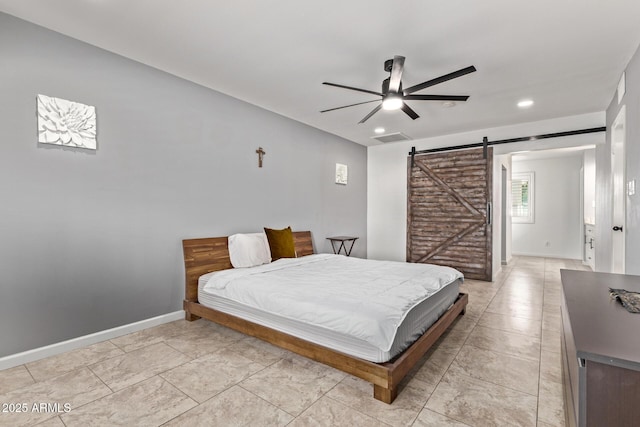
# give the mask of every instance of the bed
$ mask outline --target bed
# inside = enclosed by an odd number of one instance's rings
[[[469,296],[458,292],[457,286],[443,286],[443,290],[437,292],[433,299],[439,301],[434,308],[429,306],[427,311],[418,312],[416,319],[437,315],[437,319],[420,337],[411,337],[411,345],[406,342],[407,337],[393,341],[388,352],[379,352],[362,346],[362,342],[355,342],[355,347],[349,347],[350,343],[330,334],[305,336],[304,331],[322,328],[309,324],[301,332],[294,328],[286,328],[276,323],[269,323],[273,319],[256,317],[249,313],[238,311],[222,297],[208,294],[203,290],[213,272],[228,273],[241,273],[240,269],[233,271],[222,271],[232,269],[226,237],[191,239],[183,241],[186,281],[184,308],[187,320],[192,321],[201,317],[263,340],[301,355],[336,368],[372,383],[374,387],[374,398],[390,404],[397,396],[399,383],[456,318],[465,311]],[[305,257],[314,253],[310,231],[293,233],[296,252],[301,261],[291,260],[296,264],[307,262],[324,262],[323,256]],[[388,359],[392,359],[382,362],[375,361]]]

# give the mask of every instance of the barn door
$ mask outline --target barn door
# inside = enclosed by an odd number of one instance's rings
[[[472,149],[420,155],[408,158],[408,186],[407,261],[449,266],[459,270],[468,278],[492,281],[492,232],[490,208],[492,183],[492,148],[488,147],[486,160],[483,155],[483,149]]]

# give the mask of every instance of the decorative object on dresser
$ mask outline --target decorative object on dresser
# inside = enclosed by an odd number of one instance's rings
[[[451,301],[442,307],[441,314],[429,328],[406,348],[387,362],[377,363],[354,356],[295,336],[227,312],[205,306],[203,301],[199,301],[199,278],[213,272],[228,274],[224,271],[232,268],[227,247],[228,237],[208,238],[183,240],[185,268],[185,293],[184,308],[187,320],[191,321],[201,317],[263,340],[311,359],[328,365],[373,383],[374,398],[390,404],[397,395],[400,382],[412,368],[455,320],[460,314],[464,314],[469,297],[462,293],[453,293]],[[314,254],[310,231],[292,233],[298,258]],[[353,262],[364,263],[368,261],[323,254],[322,257],[332,257],[343,262]],[[297,263],[297,259],[282,259],[275,263]],[[272,267],[268,264],[255,267],[259,269],[270,268],[281,270],[278,266]],[[402,263],[407,270],[419,267],[411,264]],[[268,293],[270,288],[265,288],[261,283],[257,287]],[[228,272],[233,276],[246,272]],[[300,277],[304,277],[304,273],[296,272]],[[443,293],[438,291],[434,296]]]
[[[339,254],[343,249],[346,256],[350,256],[352,250],[356,240],[358,239],[358,237],[344,236],[337,236],[333,237],[328,237],[327,240],[330,240],[334,254]],[[350,242],[350,246],[348,247],[344,244]],[[336,248],[336,244],[338,244],[337,250]]]
[[[96,114],[95,107],[63,99],[39,94],[37,96],[38,142],[43,143],[96,150]]]
[[[625,309],[631,313],[640,313],[640,292],[632,292],[622,289],[616,289],[610,288],[609,290],[611,298],[612,298],[620,302]]]
[[[562,290],[561,306],[562,322],[561,344],[562,358],[562,374],[564,393],[566,426],[638,426],[640,417],[640,316],[629,312],[619,303],[610,297],[609,288],[624,289],[634,292],[640,292],[640,276],[567,270],[561,270]]]

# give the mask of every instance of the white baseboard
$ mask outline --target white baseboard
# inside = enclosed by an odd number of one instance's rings
[[[97,343],[162,324],[177,320],[184,319],[185,311],[178,311],[106,330],[38,348],[0,358],[0,370],[3,370],[48,357]]]
[[[500,265],[497,270],[493,271],[492,272],[492,281],[495,280],[496,277],[500,275],[503,271],[502,265]]]
[[[524,252],[513,252],[513,254],[511,255],[518,256],[526,256],[542,258],[566,259],[575,260],[580,260],[580,258],[574,258],[572,257],[555,254],[532,253]]]

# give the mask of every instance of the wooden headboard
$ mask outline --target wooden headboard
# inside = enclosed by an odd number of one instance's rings
[[[198,281],[199,277],[210,272],[233,268],[230,261],[228,249],[228,237],[224,237],[189,239],[183,240],[183,248],[185,267],[185,301],[198,302]],[[297,255],[302,256],[313,254],[313,245],[310,231],[303,231],[299,232],[293,232],[295,247]]]

